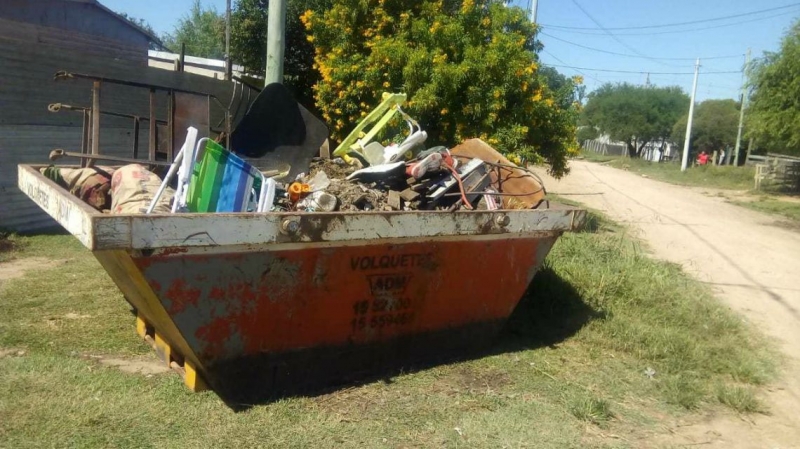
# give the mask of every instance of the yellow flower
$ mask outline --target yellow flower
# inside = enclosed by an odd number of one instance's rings
[[[383,83],[383,87],[385,88],[389,88],[390,87],[390,83],[387,81]]]
[[[440,113],[442,114],[440,115],[445,115],[449,112],[447,108],[442,108],[444,109],[441,109]]]
[[[491,21],[489,17],[485,17],[481,22],[482,25],[488,27],[491,23]]]
[[[310,28],[311,20],[313,16],[313,11],[309,9],[304,12],[300,17],[300,19],[303,25],[308,29]]]

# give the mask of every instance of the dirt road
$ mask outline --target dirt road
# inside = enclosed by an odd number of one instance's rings
[[[691,422],[669,423],[669,443],[679,446],[701,444],[705,447],[767,448],[800,448],[800,233],[780,227],[778,219],[726,203],[724,198],[704,194],[702,190],[666,184],[628,172],[589,162],[572,161],[570,175],[559,181],[543,175],[549,193],[580,194],[564,196],[606,213],[612,219],[627,224],[650,245],[656,257],[682,264],[686,271],[711,286],[719,298],[776,341],[786,356],[784,373],[763,397],[770,415],[728,416],[707,416]]]

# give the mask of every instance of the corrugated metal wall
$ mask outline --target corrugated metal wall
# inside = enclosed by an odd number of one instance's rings
[[[25,232],[54,228],[57,224],[17,189],[17,163],[48,163],[48,153],[55,148],[80,151],[82,114],[66,111],[52,113],[47,110],[48,104],[57,102],[80,106],[91,106],[91,81],[84,80],[53,81],[53,75],[60,70],[135,81],[214,94],[226,107],[231,101],[234,84],[197,75],[173,72],[147,67],[147,53],[140,48],[129,47],[121,43],[73,32],[0,19],[0,199],[0,227]],[[148,90],[123,86],[103,85],[101,110],[148,116]],[[102,116],[101,121],[100,150],[102,154],[131,156],[132,137],[132,121]],[[231,109],[241,117],[256,94],[238,90]],[[140,154],[147,154],[147,121],[140,132]],[[222,123],[223,109],[212,105],[212,127]],[[161,94],[158,103],[159,119],[166,120],[166,94]]]

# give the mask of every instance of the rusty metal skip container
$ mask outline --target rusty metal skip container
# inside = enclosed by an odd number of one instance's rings
[[[577,228],[585,218],[584,210],[566,209],[433,212],[310,213],[114,215],[97,212],[39,173],[38,167],[19,166],[19,187],[91,251],[137,312],[137,332],[153,344],[164,361],[180,371],[191,389],[211,388],[229,404],[251,403],[260,399],[353,380],[399,368],[414,366],[486,347],[505,323],[560,234]]]

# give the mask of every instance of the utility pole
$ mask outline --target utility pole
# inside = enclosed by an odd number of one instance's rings
[[[268,10],[268,22],[267,55],[265,85],[272,83],[283,83],[283,78],[285,43],[286,4],[286,0],[270,0]]]
[[[742,73],[742,89],[740,111],[740,115],[734,154],[735,154],[734,165],[738,167],[740,150],[740,143],[742,138],[743,128],[743,121],[747,100],[746,86],[747,82],[747,73],[750,62],[751,51],[749,47],[746,55],[745,64]]]
[[[529,0],[529,13],[531,22],[535,24],[537,23],[538,7],[538,0]]]
[[[688,118],[686,134],[684,145],[682,158],[681,171],[686,171],[688,164],[688,160],[690,149],[692,127],[694,108],[697,86],[700,64],[700,60],[699,57],[696,61],[691,100]]]
[[[225,36],[226,40],[225,56],[226,62],[226,74],[225,79],[230,80],[232,76],[232,68],[230,52],[230,44],[231,22],[231,0],[227,0],[226,5],[226,32]]]

